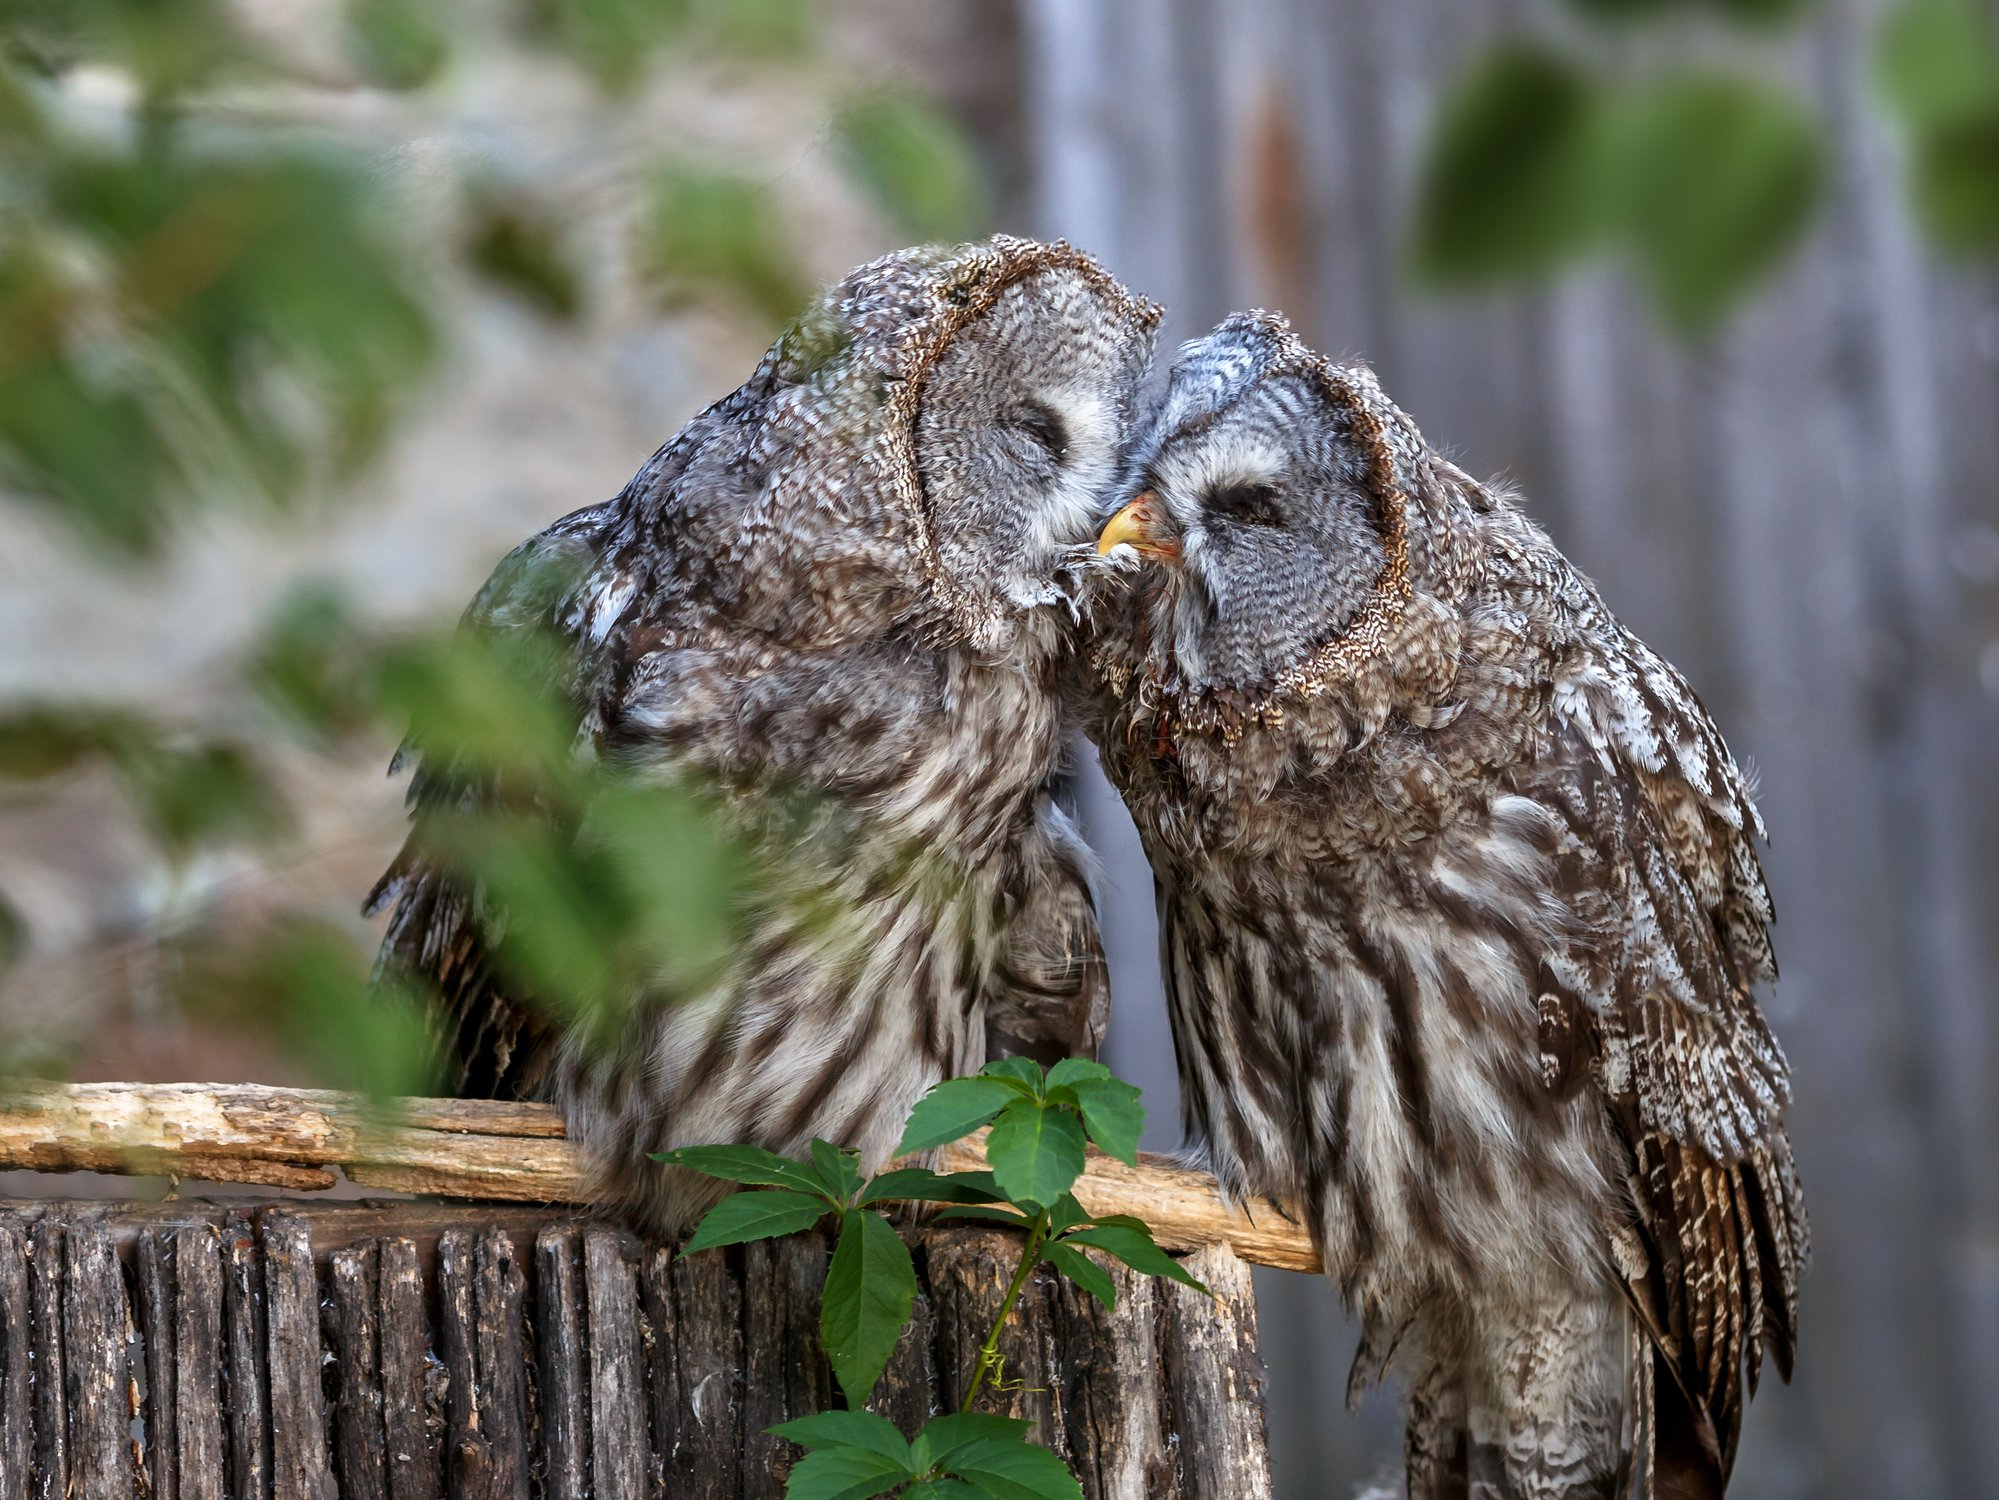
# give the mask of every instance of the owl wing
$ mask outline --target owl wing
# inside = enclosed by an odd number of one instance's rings
[[[1110,1002],[1108,970],[1099,934],[1088,849],[1071,820],[1045,792],[1036,808],[1036,836],[1026,842],[1021,901],[1012,918],[1007,943],[989,986],[987,1008],[987,1055],[1024,1055],[1047,1065],[1068,1056],[1095,1057],[1107,1022]]]
[[[522,789],[507,786],[488,769],[411,740],[399,751],[391,770],[416,762],[408,798],[414,826],[400,853],[366,898],[365,913],[392,909],[377,963],[377,977],[412,979],[436,1000],[434,1040],[454,1093],[467,1097],[532,1097],[549,1062],[553,1037],[535,1009],[496,973],[480,912],[479,894],[438,855],[433,836],[437,815],[522,801]],[[501,562],[462,618],[461,630],[537,645],[574,712],[578,734],[584,732],[603,659],[599,643],[632,587],[606,555],[618,517],[615,502],[574,513],[520,545]]]
[[[1768,934],[1774,916],[1753,843],[1764,831],[1747,783],[1702,705],[1672,666],[1620,629],[1613,643],[1558,679],[1550,741],[1524,789],[1558,814],[1566,829],[1557,863],[1560,895],[1579,921],[1574,940],[1544,962],[1540,1035],[1544,1075],[1557,1090],[1579,1085],[1589,1060],[1631,1154],[1637,1222],[1618,1247],[1619,1266],[1662,1364],[1651,1449],[1662,1465],[1682,1460],[1725,1480],[1739,1427],[1745,1361],[1752,1392],[1766,1343],[1787,1378],[1795,1345],[1797,1282],[1809,1246],[1802,1202],[1780,1116],[1789,1096],[1788,1067],[1753,998],[1753,987],[1776,976]]]

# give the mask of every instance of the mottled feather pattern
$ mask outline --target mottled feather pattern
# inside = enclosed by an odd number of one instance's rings
[[[978,1068],[991,1045],[1060,1055],[1095,1047],[1108,997],[1081,846],[1048,796],[1063,750],[1055,687],[1087,570],[1094,501],[1117,471],[1158,314],[1074,250],[1002,237],[981,245],[906,251],[857,269],[800,317],[741,388],[697,415],[613,500],[560,521],[505,561],[467,615],[467,630],[551,632],[581,754],[645,778],[713,787],[768,876],[744,903],[728,962],[702,994],[629,994],[609,1040],[564,1031],[494,968],[491,939],[511,914],[491,910],[425,841],[433,813],[505,800],[507,793],[420,744],[411,841],[373,898],[392,908],[382,966],[429,983],[463,1088],[555,1098],[604,1185],[667,1234],[686,1226],[713,1187],[648,1163],[645,1153],[700,1141],[742,1141],[796,1153],[815,1135],[859,1148],[871,1169],[887,1161],[914,1100],[939,1078]]]
[[[1410,1496],[1718,1495],[1733,1457],[1743,1392],[1766,1345],[1788,1371],[1807,1232],[1782,1122],[1789,1071],[1752,995],[1774,975],[1751,789],[1680,674],[1627,631],[1513,499],[1438,458],[1365,370],[1318,360],[1272,316],[1250,314],[1184,350],[1132,469],[1171,545],[1099,611],[1091,733],[1136,820],[1159,882],[1167,984],[1190,1127],[1232,1194],[1302,1198],[1329,1268],[1369,1327],[1356,1379],[1394,1357],[1412,1375],[1407,1480]]]

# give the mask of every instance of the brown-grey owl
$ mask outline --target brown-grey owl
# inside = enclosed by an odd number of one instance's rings
[[[1189,1127],[1230,1192],[1302,1201],[1328,1268],[1366,1324],[1355,1384],[1377,1378],[1392,1358],[1410,1375],[1405,1471],[1410,1496],[1718,1495],[1765,1346],[1788,1374],[1807,1229],[1783,1125],[1788,1068],[1752,996],[1774,974],[1751,791],[1682,676],[1615,620],[1592,586],[1513,502],[1438,457],[1365,369],[1315,357],[1271,314],[1232,317],[1181,356],[1102,547],[1129,541],[1147,561],[1102,624],[1091,732],[1140,829],[1158,882],[1166,980]]]
[[[417,828],[373,899],[393,906],[382,963],[435,987],[464,1091],[554,1097],[610,1189],[635,1200],[657,1229],[675,1231],[706,1198],[705,1187],[644,1158],[672,1145],[731,1140],[796,1154],[816,1135],[859,1148],[871,1169],[888,1159],[914,1100],[939,1079],[978,1068],[991,1044],[1064,1054],[1093,1048],[1108,1002],[1080,842],[1047,794],[1062,746],[1053,686],[1071,626],[1072,569],[1092,567],[1099,500],[1116,475],[1157,314],[1077,251],[1002,237],[984,245],[904,251],[852,271],[780,338],[745,385],[695,417],[613,500],[563,518],[510,555],[470,608],[467,629],[554,631],[565,647],[580,752],[641,773],[719,787],[738,827],[782,872],[711,986],[693,997],[632,993],[607,1047],[554,1026],[495,964],[486,911],[425,838],[434,811],[491,794],[444,764],[424,763],[413,790]]]

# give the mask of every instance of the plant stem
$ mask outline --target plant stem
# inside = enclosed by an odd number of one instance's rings
[[[1035,1217],[1027,1236],[1019,1263],[993,1325],[980,1348],[973,1376],[960,1409],[961,1413],[971,1412],[977,1396],[992,1370],[999,1364],[998,1343],[1001,1332],[1017,1301],[1031,1272],[1040,1260],[1040,1250],[1051,1222],[1051,1210],[1044,1209]]]

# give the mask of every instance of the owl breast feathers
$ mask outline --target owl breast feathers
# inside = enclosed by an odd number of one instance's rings
[[[1300,345],[1279,318],[1239,315],[1184,352],[1132,464],[1141,492],[1104,527],[1102,546],[1130,543],[1146,562],[1099,619],[1090,732],[1136,820],[1158,879],[1168,993],[1190,1127],[1232,1192],[1302,1199],[1329,1269],[1367,1320],[1357,1382],[1395,1357],[1410,1373],[1407,1483],[1411,1495],[1719,1494],[1765,1347],[1789,1373],[1807,1231],[1782,1121],[1788,1069],[1752,995],[1775,976],[1751,788],[1682,677],[1611,616],[1594,589],[1514,504],[1439,458],[1362,367],[1332,365]]]
[[[698,415],[612,500],[560,520],[505,560],[470,609],[463,629],[489,639],[549,635],[582,758],[642,779],[712,788],[772,878],[747,903],[721,972],[692,995],[641,983],[614,999],[609,1030],[573,1027],[507,963],[496,933],[533,913],[506,911],[446,854],[445,819],[510,799],[451,746],[417,744],[413,834],[372,898],[391,911],[381,965],[434,991],[444,1048],[465,1091],[557,1099],[604,1184],[667,1233],[683,1227],[707,1190],[646,1156],[683,1143],[744,1142],[796,1154],[816,1135],[860,1148],[870,1169],[889,1157],[912,1103],[939,1078],[978,1068],[990,1044],[1057,1055],[1094,1048],[1107,997],[1081,845],[1047,793],[1062,750],[1053,690],[1098,497],[1117,470],[1157,313],[1072,249],[1003,238],[981,245],[905,252],[857,269],[802,316],[741,388]]]

